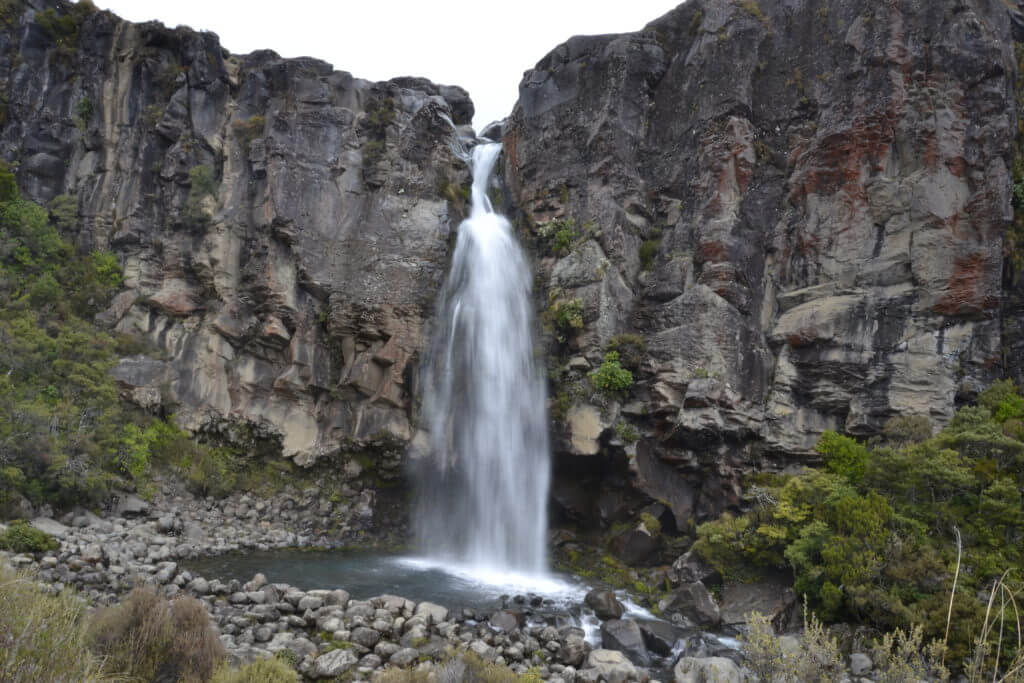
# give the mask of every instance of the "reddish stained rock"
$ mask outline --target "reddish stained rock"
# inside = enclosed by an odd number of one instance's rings
[[[991,259],[987,254],[976,252],[956,259],[953,273],[946,288],[946,293],[933,308],[935,312],[947,315],[971,315],[995,308],[999,306],[998,290],[999,264]]]

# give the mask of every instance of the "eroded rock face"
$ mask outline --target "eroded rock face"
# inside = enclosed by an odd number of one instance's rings
[[[922,414],[941,425],[964,400],[1000,374],[1002,241],[1012,215],[1008,166],[1015,127],[1011,25],[1007,4],[996,0],[813,3],[786,1],[691,0],[637,33],[573,38],[543,58],[520,84],[520,99],[505,131],[506,180],[541,253],[541,274],[554,302],[580,300],[584,326],[551,341],[552,355],[565,364],[560,387],[570,417],[556,441],[564,459],[617,450],[630,460],[634,485],[669,504],[679,527],[738,503],[737,474],[757,463],[777,466],[809,455],[826,428],[861,436],[873,435],[891,415]],[[645,343],[629,396],[598,400],[592,387],[565,361],[582,356],[595,368],[608,344],[625,332],[639,335]],[[639,444],[619,443],[611,423],[580,419],[596,411],[639,428]],[[568,224],[575,236],[572,248],[555,253],[549,235]],[[643,409],[630,415],[618,409],[639,401]]]
[[[474,108],[464,90],[413,78],[372,84],[313,59],[282,59],[270,51],[235,56],[222,49],[215,34],[121,21],[108,12],[78,13],[76,36],[60,44],[33,18],[46,7],[66,15],[70,7],[49,0],[36,2],[0,34],[0,82],[9,96],[5,125],[0,132],[0,157],[18,164],[18,179],[26,195],[43,204],[62,194],[73,196],[82,230],[76,237],[83,247],[114,250],[126,270],[125,288],[100,320],[118,331],[146,338],[164,357],[128,359],[115,371],[128,396],[147,408],[171,404],[184,427],[245,433],[277,440],[284,454],[302,465],[354,443],[401,443],[410,438],[410,400],[417,354],[424,345],[424,327],[446,269],[454,217],[449,199],[468,176],[452,150],[454,126],[469,123]]]

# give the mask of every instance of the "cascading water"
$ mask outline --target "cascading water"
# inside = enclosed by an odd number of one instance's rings
[[[484,570],[542,575],[546,570],[546,509],[550,475],[545,386],[535,352],[530,269],[506,219],[495,212],[487,195],[488,181],[502,148],[498,143],[484,143],[473,148],[471,209],[469,217],[461,224],[449,276],[441,296],[431,348],[426,359],[422,397],[430,435],[430,452],[416,476],[418,487],[416,531],[424,551],[432,557]]]

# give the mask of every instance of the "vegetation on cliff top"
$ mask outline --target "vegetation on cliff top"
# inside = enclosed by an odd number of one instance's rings
[[[765,571],[787,568],[793,572],[795,587],[824,619],[868,623],[887,630],[920,624],[928,638],[943,638],[951,608],[950,661],[964,661],[983,625],[987,605],[976,597],[1009,570],[1004,582],[1018,596],[1024,569],[1024,400],[1009,381],[998,382],[981,395],[977,406],[962,408],[946,428],[933,437],[920,418],[895,418],[877,443],[864,444],[828,431],[817,446],[826,467],[793,476],[762,477],[754,490],[755,508],[742,516],[727,515],[698,527],[695,549],[726,576],[750,581]],[[950,608],[950,592],[957,563],[957,533],[962,539],[962,568]],[[1016,641],[1018,627],[1006,622],[1004,653],[1011,651],[1009,639]]]

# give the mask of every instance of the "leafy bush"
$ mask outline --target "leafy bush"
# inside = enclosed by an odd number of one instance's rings
[[[853,439],[838,434],[827,430],[823,434],[816,448],[817,452],[823,456],[826,468],[833,473],[843,476],[854,482],[860,481],[864,475],[869,455],[867,448]]]
[[[617,422],[614,427],[614,431],[617,437],[624,443],[633,443],[639,440],[640,434],[636,427],[627,422]]]
[[[631,372],[621,366],[618,352],[610,351],[605,354],[601,365],[589,374],[590,383],[598,390],[605,394],[611,395],[626,391],[633,383],[633,376]]]
[[[572,334],[584,327],[583,310],[583,303],[580,298],[566,299],[559,298],[557,292],[552,292],[549,298],[549,305],[542,316],[544,322],[549,328],[553,328],[559,342],[565,343]]]
[[[947,661],[960,662],[968,655],[984,621],[984,607],[975,596],[1008,568],[1007,586],[1018,596],[1024,563],[1024,443],[1013,428],[1019,395],[1009,383],[998,383],[978,397],[980,406],[962,408],[944,430],[931,437],[930,425],[918,420],[891,428],[885,442],[902,445],[869,447],[828,431],[817,446],[826,463],[826,471],[811,470],[768,484],[752,510],[741,516],[727,515],[698,527],[695,549],[726,576],[752,580],[767,572],[790,569],[797,591],[804,594],[823,618],[865,622],[884,629],[901,629],[911,639],[914,625],[922,626],[922,638],[943,639],[951,610]],[[953,528],[962,532],[964,565],[951,602],[948,594],[956,561]],[[1008,646],[1001,650],[1004,660],[1018,650]]]
[[[193,598],[185,597],[169,601],[160,596],[150,587],[134,589],[121,604],[100,610],[91,621],[88,631],[90,648],[106,657],[105,665],[109,671],[125,672],[136,679],[146,680],[207,681],[225,657],[224,648],[211,626],[204,604]]]
[[[26,521],[16,520],[9,525],[6,531],[0,534],[0,549],[21,553],[31,553],[55,550],[60,547],[60,543],[50,535],[34,527]]]
[[[545,244],[550,255],[561,257],[567,256],[582,235],[576,227],[574,220],[570,218],[552,220],[538,226],[538,233]]]
[[[121,283],[121,272],[114,255],[103,252],[81,254],[57,231],[59,226],[69,230],[77,225],[77,210],[71,198],[55,198],[50,210],[19,198],[12,172],[0,165],[0,366],[6,369],[0,376],[0,436],[12,489],[34,501],[60,504],[97,502],[119,478],[108,454],[116,451],[122,425],[128,421],[118,401],[117,389],[108,373],[115,360],[116,341],[90,322]]]
[[[237,669],[232,668],[226,662],[221,664],[215,671],[209,683],[298,683],[300,678],[297,672],[283,659],[279,657],[272,658],[258,659],[248,663]]]
[[[10,683],[38,683],[44,681],[69,681],[88,683],[122,679],[104,675],[101,670],[101,660],[87,650],[85,627],[86,604],[68,591],[55,596],[44,591],[29,574],[16,573],[0,565],[0,680]]]

